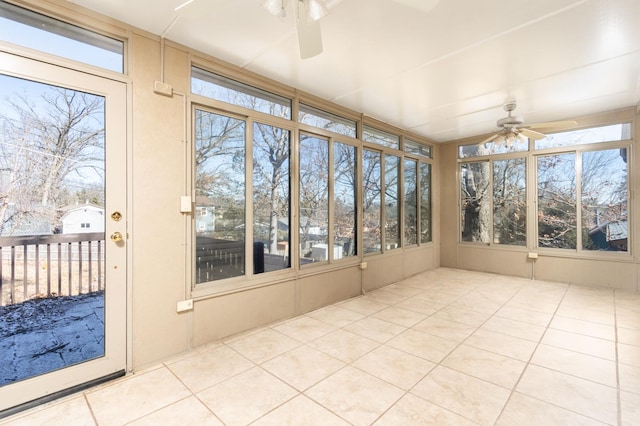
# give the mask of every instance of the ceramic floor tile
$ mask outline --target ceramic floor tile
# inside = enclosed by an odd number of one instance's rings
[[[457,348],[442,361],[441,365],[448,367],[455,370],[509,389],[514,387],[525,367],[525,363],[517,360],[463,344]]]
[[[509,397],[510,391],[504,388],[442,366],[439,366],[413,388],[412,393],[420,397],[452,411],[464,417],[482,425],[493,425]]]
[[[616,357],[616,350],[615,343],[611,341],[559,330],[549,329],[545,334],[542,340],[544,344],[566,349],[597,357],[615,361]]]
[[[386,286],[385,288],[371,292],[367,293],[363,298],[367,300],[371,300],[375,302],[382,303],[388,305],[394,305],[406,299],[408,296],[401,295],[392,292],[386,291]]]
[[[460,323],[441,318],[436,316],[432,316],[415,325],[412,329],[443,338],[461,342],[464,340],[476,330],[476,327],[470,326]]]
[[[617,424],[617,392],[614,388],[535,365],[529,365],[526,370],[516,388],[518,392],[591,418],[613,425]]]
[[[405,309],[395,306],[391,306],[372,315],[372,317],[406,327],[410,327],[425,319],[428,316],[425,314]]]
[[[378,342],[383,343],[398,335],[407,329],[406,327],[372,317],[368,317],[344,327],[345,331],[351,332]]]
[[[453,412],[411,394],[407,394],[382,416],[375,424],[375,426],[421,425],[454,426],[477,426],[477,423],[471,421]]]
[[[245,425],[257,419],[296,396],[299,393],[258,366],[250,370],[211,387],[195,395],[226,425]]]
[[[433,362],[438,363],[456,347],[460,343],[455,341],[445,339],[418,331],[410,329],[389,341],[387,345]]]
[[[640,330],[628,329],[629,328],[618,327],[617,331],[618,337],[618,341],[621,343],[638,346],[640,346]]]
[[[332,374],[346,365],[342,362],[331,356],[305,345],[288,352],[262,364],[263,368],[282,380],[300,391],[304,390]]]
[[[379,311],[388,307],[388,305],[364,298],[365,297],[357,297],[348,300],[339,304],[338,306],[345,309],[348,309],[366,316],[371,315]]]
[[[370,339],[356,335],[356,334],[342,330],[338,330],[309,343],[310,346],[346,363],[350,363],[376,348],[381,344]]]
[[[533,293],[520,292],[519,294],[515,296],[505,304],[505,307],[510,307],[535,311],[552,314],[555,312],[562,298],[554,296],[543,296]]]
[[[0,420],[0,424],[7,426],[87,426],[96,424],[84,396],[80,395],[63,400],[54,402],[38,407],[4,420]]]
[[[461,309],[449,306],[448,306],[433,314],[436,317],[474,327],[479,327],[490,318],[489,314],[475,312]]]
[[[579,426],[602,426],[606,424],[573,412],[515,392],[511,397],[495,426],[511,426],[515,425],[522,426],[564,426],[568,425]]]
[[[619,362],[625,364],[630,365],[636,367],[640,367],[640,346],[628,345],[619,342],[618,347],[618,358]]]
[[[479,328],[486,330],[504,334],[506,335],[536,342],[540,341],[546,329],[545,327],[526,323],[524,322],[507,319],[493,316]]]
[[[531,360],[532,364],[544,367],[613,387],[617,386],[616,362],[611,361],[556,347],[540,344]]]
[[[405,297],[413,297],[422,293],[422,290],[411,287],[404,286],[398,283],[394,284],[388,285],[384,287],[384,291]]]
[[[351,323],[360,320],[366,316],[351,310],[341,308],[335,305],[332,305],[309,313],[306,315],[339,328],[343,327]]]
[[[614,341],[616,340],[616,331],[614,325],[609,325],[567,317],[559,315],[556,315],[553,319],[550,325],[550,328],[584,335],[592,337]]]
[[[494,303],[488,304],[478,299],[469,298],[463,300],[459,299],[448,305],[454,308],[460,309],[483,314],[493,315],[501,308],[502,304],[498,303]]]
[[[620,389],[637,394],[640,394],[640,368],[629,365],[623,364],[619,364]]]
[[[226,344],[255,363],[260,363],[273,358],[294,348],[301,345],[301,342],[272,329],[263,329],[258,332],[243,336],[226,342]]]
[[[479,329],[467,339],[465,340],[465,344],[471,346],[525,362],[529,361],[537,345],[535,342],[484,329]]]
[[[421,358],[396,349],[385,346],[381,346],[354,362],[352,366],[360,369],[374,376],[405,390],[410,389],[430,371],[434,368],[436,364]]]
[[[193,392],[198,392],[205,389],[230,377],[252,368],[254,364],[232,349],[226,346],[220,346],[208,351],[200,351],[189,357],[183,358],[178,361],[168,364],[167,367]]]
[[[183,399],[191,394],[187,388],[166,368],[162,367],[142,374],[131,375],[124,380],[110,386],[85,393],[91,409],[100,425],[121,425],[140,418],[157,410]]]
[[[553,316],[553,314],[544,312],[536,311],[508,306],[506,306],[496,312],[496,316],[499,317],[544,327],[547,327]]]
[[[622,391],[620,392],[621,412],[621,426],[637,426],[638,422],[638,419],[640,419],[640,394],[636,394]]]
[[[191,396],[166,407],[129,424],[131,426],[187,425],[218,426],[223,426],[223,423],[218,419],[195,397]]]
[[[336,329],[335,327],[309,316],[303,315],[277,325],[271,328],[277,331],[301,342],[308,342],[324,335],[328,334]]]
[[[415,298],[411,298],[403,301],[395,305],[396,308],[400,308],[419,313],[423,314],[428,316],[434,314],[444,306],[440,304],[431,302],[426,300]]]
[[[603,312],[596,310],[588,309],[572,306],[562,306],[561,304],[556,314],[562,316],[568,317],[581,320],[589,321],[612,326],[615,325],[614,313]]]
[[[252,426],[274,426],[293,425],[316,426],[324,426],[328,425],[335,426],[349,426],[349,423],[329,411],[304,395],[300,395],[272,411],[252,424]]]
[[[374,377],[353,367],[346,367],[308,390],[304,393],[309,397],[334,413],[355,425],[368,425],[372,423],[399,399],[405,393],[401,389]]]
[[[430,303],[431,305],[435,305],[444,306],[452,303],[456,301],[460,296],[458,295],[447,293],[443,291],[434,289],[430,289],[412,298],[413,299],[421,300]]]
[[[640,332],[640,313],[634,313],[632,314],[617,314],[617,325],[624,328],[633,329]]]

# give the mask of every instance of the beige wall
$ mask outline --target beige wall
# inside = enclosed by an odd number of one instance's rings
[[[459,144],[480,143],[484,136],[440,145],[441,191],[441,266],[495,273],[541,280],[562,282],[635,291],[639,291],[638,280],[640,273],[640,264],[638,255],[640,236],[637,213],[640,209],[640,204],[633,194],[638,193],[639,185],[637,173],[638,154],[633,141],[630,153],[628,167],[630,179],[630,191],[632,195],[630,213],[630,255],[611,253],[589,253],[582,256],[536,250],[534,241],[529,241],[529,247],[488,246],[484,244],[460,243],[460,227],[459,188],[457,154]],[[640,136],[637,124],[638,114],[632,109],[626,109],[576,119],[579,126],[593,126],[634,120],[635,142]],[[529,251],[538,253],[538,259],[528,259]],[[529,217],[535,217],[536,211],[529,207]],[[533,205],[531,197],[528,204]]]

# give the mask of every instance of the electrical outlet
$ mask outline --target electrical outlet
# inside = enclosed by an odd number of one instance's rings
[[[193,309],[193,299],[187,299],[189,300],[185,300],[177,302],[177,312],[183,312],[188,311]]]

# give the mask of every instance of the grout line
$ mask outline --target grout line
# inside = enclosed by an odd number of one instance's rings
[[[618,336],[617,303],[616,305],[617,293],[615,289],[613,290],[614,318],[614,334],[615,342],[614,341],[615,350],[616,379],[617,389],[616,387],[617,405],[617,422],[618,426],[622,426],[622,408],[621,397],[620,374],[619,362],[618,343],[619,343]]]

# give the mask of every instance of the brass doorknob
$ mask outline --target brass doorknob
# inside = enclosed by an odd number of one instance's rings
[[[115,243],[117,243],[123,240],[123,235],[119,232],[115,232],[111,234],[110,239]]]

